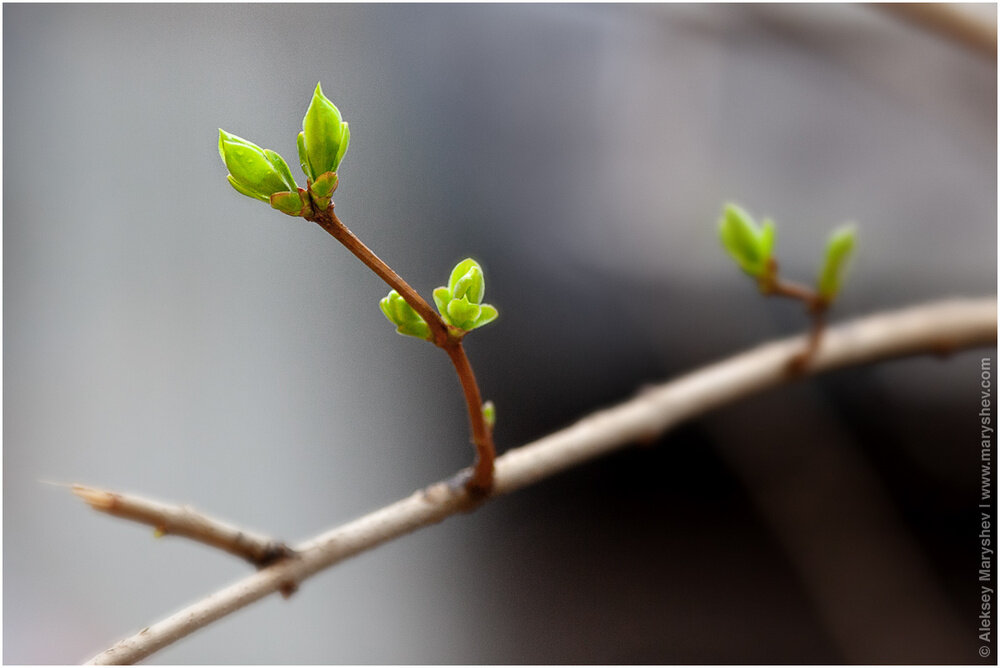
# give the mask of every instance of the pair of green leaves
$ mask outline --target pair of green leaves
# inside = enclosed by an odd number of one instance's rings
[[[748,274],[763,283],[773,278],[770,274],[774,265],[772,261],[775,242],[775,224],[769,219],[764,219],[760,225],[742,208],[734,204],[726,204],[719,223],[720,237],[723,246],[738,265]],[[855,244],[856,229],[851,225],[845,225],[834,230],[828,240],[824,260],[817,279],[817,290],[820,297],[827,302],[832,301],[841,290],[848,263]]]
[[[458,263],[452,271],[447,285],[436,288],[432,294],[444,323],[465,333],[491,322],[498,317],[498,310],[491,305],[482,303],[485,290],[485,281],[482,269],[476,261],[470,258]],[[380,301],[380,306],[387,319],[397,327],[397,332],[401,334],[431,340],[431,334],[428,326],[421,316],[393,289],[387,296]]]
[[[278,154],[220,129],[219,152],[229,172],[228,181],[239,193],[270,203],[272,207],[292,216],[310,216],[314,206],[322,210],[329,206],[331,197],[338,184],[337,170],[348,147],[350,136],[349,128],[335,105],[324,95],[318,83],[303,121],[303,131],[298,134],[297,143],[300,165],[307,178],[307,189],[298,187],[285,160]]]

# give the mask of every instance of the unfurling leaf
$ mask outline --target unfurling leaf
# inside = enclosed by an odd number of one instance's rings
[[[822,298],[829,302],[835,298],[841,289],[849,260],[855,246],[856,228],[852,225],[845,225],[833,231],[828,240],[824,262],[818,276],[818,290]]]
[[[773,252],[775,237],[775,227],[773,221],[765,219],[759,227],[748,213],[735,204],[727,204],[719,222],[720,238],[723,246],[740,267],[748,274],[759,279],[765,276]]]
[[[379,302],[380,307],[387,319],[397,327],[396,331],[400,334],[428,340],[432,340],[430,329],[423,319],[403,298],[397,291],[393,290]]]
[[[447,287],[442,286],[435,289],[433,294],[434,300],[443,319],[447,324],[467,332],[493,321],[498,315],[497,309],[490,305],[481,303],[485,290],[485,279],[481,266],[474,260],[470,258],[458,263],[451,272]]]

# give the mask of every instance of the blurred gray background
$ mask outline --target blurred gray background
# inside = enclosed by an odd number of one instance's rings
[[[295,159],[295,135],[317,80],[351,123],[352,137],[335,200],[340,218],[425,295],[468,254],[481,260],[500,319],[467,342],[485,395],[497,403],[501,451],[543,435],[652,383],[805,326],[797,305],[762,299],[718,247],[715,220],[727,199],[777,219],[781,262],[789,277],[811,280],[829,229],[850,218],[860,224],[860,249],[834,320],[946,296],[996,293],[996,61],[866,6],[342,5],[4,5],[4,419],[4,663],[73,663],[249,572],[230,556],[92,512],[62,489],[39,481],[78,482],[179,502],[293,542],[387,503],[469,464],[472,454],[460,390],[444,354],[394,333],[376,305],[388,289],[319,228],[236,194],[215,149],[218,126]],[[686,424],[649,448],[632,448],[378,549],[308,581],[289,601],[273,596],[152,657],[163,663],[647,663],[976,662],[977,592],[978,366],[984,351],[844,371],[769,393]]]

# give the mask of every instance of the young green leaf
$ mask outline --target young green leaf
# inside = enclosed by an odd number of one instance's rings
[[[452,299],[448,304],[446,310],[449,321],[455,326],[464,330],[470,330],[481,314],[481,308],[478,304],[470,303],[468,297],[464,296],[459,299]]]
[[[315,180],[309,163],[305,145],[304,132],[299,132],[297,136],[297,150],[301,168],[309,180]]]
[[[756,278],[761,278],[765,275],[773,250],[775,239],[775,226],[771,220],[767,219],[759,227],[748,213],[735,204],[727,204],[719,221],[720,239],[724,248],[746,273]]]
[[[293,192],[297,191],[297,185],[286,162],[280,155],[273,151],[268,149],[264,149],[264,155],[271,164],[287,186],[287,190]]]
[[[494,321],[498,314],[497,309],[490,305],[481,303],[485,290],[485,278],[481,267],[475,260],[468,258],[456,264],[449,277],[448,286],[435,289],[433,294],[434,300],[443,319],[447,324],[467,332]]]
[[[467,296],[470,301],[477,304],[481,302],[485,289],[484,275],[480,266],[475,260],[468,258],[459,263],[452,271],[449,278],[449,288],[454,299],[458,299]]]
[[[303,132],[300,136],[299,147],[300,160],[307,176],[314,181],[326,172],[336,172],[347,148],[350,136],[347,123],[343,122],[341,114],[335,105],[324,95],[319,82],[303,120]]]
[[[272,194],[282,192],[295,192],[297,187],[285,162],[277,153],[262,148],[248,141],[219,129],[219,153],[229,172],[228,181],[239,193],[267,202]]]
[[[488,304],[483,304],[480,306],[481,310],[480,314],[470,329],[475,329],[494,321],[498,316],[498,312],[496,308]]]
[[[392,290],[386,297],[379,301],[379,305],[387,319],[397,327],[396,331],[400,334],[428,340],[433,340],[429,327],[423,319],[405,300],[397,291]]]
[[[824,262],[818,276],[818,290],[822,298],[829,302],[835,298],[841,289],[847,266],[855,244],[856,230],[853,225],[845,225],[833,231],[828,240]]]
[[[442,286],[437,288],[433,292],[433,298],[439,310],[443,315],[446,312],[447,306],[452,297],[452,292],[446,287]]]

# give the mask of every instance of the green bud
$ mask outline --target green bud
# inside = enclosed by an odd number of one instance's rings
[[[219,152],[229,172],[228,181],[239,193],[264,201],[269,201],[271,195],[281,192],[297,192],[297,186],[285,161],[275,152],[263,149],[254,144],[220,129]]]
[[[437,288],[433,291],[433,296],[435,303],[442,314],[446,312],[448,302],[452,299],[452,292],[447,288],[442,286]]]
[[[453,298],[447,305],[446,310],[449,320],[452,324],[460,329],[469,330],[481,314],[481,306],[470,302],[467,297],[463,297],[459,299]]]
[[[468,258],[458,264],[451,273],[448,287],[454,299],[459,299],[467,296],[470,302],[478,304],[482,300],[485,288],[484,277],[481,267],[475,260]]]
[[[411,336],[431,341],[431,333],[429,327],[423,319],[403,298],[397,291],[393,290],[379,302],[379,306],[388,320],[395,325],[399,334]]]
[[[845,225],[833,231],[830,236],[827,245],[825,259],[818,277],[818,291],[825,300],[832,301],[841,289],[847,265],[855,244],[856,228],[852,225]]]
[[[756,224],[751,216],[741,208],[733,204],[727,204],[719,222],[720,238],[725,249],[744,271],[755,278],[762,278],[765,274],[773,251],[775,236],[774,222],[766,218],[760,227]]]
[[[304,173],[314,182],[327,172],[336,172],[348,147],[350,135],[348,124],[344,122],[338,109],[323,93],[318,83],[303,121],[303,130],[298,139],[298,148],[300,160]]]
[[[329,197],[337,188],[339,181],[338,175],[334,172],[326,172],[318,177],[313,183],[311,187],[311,191],[314,196],[321,197]]]
[[[488,427],[491,431],[494,429],[496,421],[496,411],[494,403],[491,401],[486,401],[482,407],[482,411],[483,417]]]
[[[326,172],[318,177],[316,181],[311,184],[310,189],[313,199],[317,207],[324,210],[329,206],[332,194],[336,189],[339,181],[338,175],[334,172]]]
[[[299,188],[294,192],[281,192],[272,194],[269,199],[272,207],[289,215],[294,216],[305,216],[311,213],[311,208],[304,189]]]
[[[448,285],[436,288],[433,293],[434,300],[443,319],[448,324],[467,332],[486,324],[496,319],[498,312],[493,306],[481,303],[485,289],[485,281],[482,269],[476,261],[470,258],[459,262],[450,274]]]

